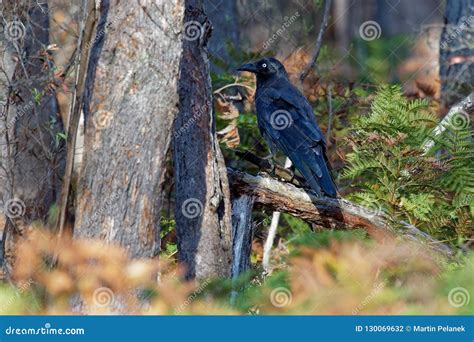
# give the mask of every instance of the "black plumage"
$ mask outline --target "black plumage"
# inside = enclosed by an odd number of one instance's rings
[[[317,122],[311,106],[304,96],[289,80],[288,75],[283,65],[274,58],[265,58],[257,62],[242,65],[238,70],[251,72],[257,75],[257,88],[255,102],[257,113],[258,125],[261,133],[267,142],[273,154],[279,149],[289,158],[296,168],[303,176],[313,191],[320,195],[323,193],[328,196],[337,197],[337,189],[332,177],[328,160],[326,154],[326,142]]]

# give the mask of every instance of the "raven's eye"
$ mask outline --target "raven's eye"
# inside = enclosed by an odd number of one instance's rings
[[[266,68],[267,66],[266,62],[265,64],[264,62],[262,65],[263,68]]]

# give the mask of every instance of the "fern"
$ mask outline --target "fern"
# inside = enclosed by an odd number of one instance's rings
[[[403,96],[400,86],[388,86],[380,89],[373,101],[368,115],[358,118],[348,139],[353,151],[347,156],[348,164],[342,174],[343,178],[355,180],[357,191],[351,194],[352,199],[372,209],[376,207],[388,214],[394,225],[401,221],[407,221],[443,240],[455,242],[472,233],[472,219],[474,191],[474,147],[471,138],[474,132],[468,127],[456,127],[448,126],[442,134],[435,136],[432,132],[438,121],[426,100],[409,100]],[[421,146],[429,139],[436,142],[430,152],[425,152]]]

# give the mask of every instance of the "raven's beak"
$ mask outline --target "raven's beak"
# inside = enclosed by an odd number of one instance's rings
[[[238,71],[246,71],[250,72],[255,73],[257,72],[257,68],[255,64],[251,63],[247,63],[240,66],[237,70]]]

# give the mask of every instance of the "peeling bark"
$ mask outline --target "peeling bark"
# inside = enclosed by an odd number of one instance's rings
[[[162,201],[161,191],[164,178],[166,153],[170,144],[172,124],[177,111],[179,62],[182,54],[181,31],[184,11],[183,0],[163,1],[142,1],[125,2],[114,0],[100,2],[100,18],[91,52],[84,109],[86,129],[84,154],[76,212],[75,237],[99,237],[106,241],[121,244],[127,248],[131,257],[150,257],[159,253],[159,224]]]
[[[184,23],[183,57],[181,61],[179,86],[180,106],[174,129],[174,141],[173,156],[175,168],[176,203],[175,213],[179,260],[186,266],[188,278],[224,277],[230,275],[230,265],[232,249],[231,242],[231,209],[225,164],[216,138],[215,123],[212,107],[212,95],[207,44],[212,30],[212,26],[203,10],[203,3],[199,0],[188,0],[186,4]]]

